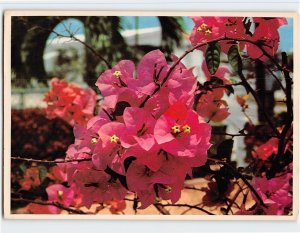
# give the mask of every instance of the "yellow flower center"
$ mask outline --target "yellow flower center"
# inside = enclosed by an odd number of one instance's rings
[[[121,71],[118,70],[114,72],[113,75],[114,76],[117,78],[120,78],[122,75]]]
[[[174,125],[172,128],[172,133],[177,134],[175,133],[180,133],[181,132],[180,127],[179,125]]]
[[[164,190],[165,190],[165,192],[169,193],[173,190],[172,189],[170,186],[166,186]]]
[[[118,138],[115,134],[110,137],[110,142],[113,143],[117,143],[119,140],[119,136]]]
[[[160,197],[156,197],[155,200],[156,203],[160,203],[162,200]]]
[[[212,33],[211,29],[207,29],[206,31],[205,29],[205,35],[209,35],[212,34]]]
[[[96,138],[92,138],[91,140],[91,144],[96,144],[97,143],[97,139]]]
[[[57,193],[57,194],[60,199],[63,195],[63,191],[62,190],[58,190]]]
[[[186,125],[183,126],[182,129],[183,127],[183,132],[186,133],[190,133],[191,131],[191,127],[190,126],[186,124]]]
[[[202,24],[197,28],[197,32],[202,33],[204,33],[206,35],[211,35],[212,33],[212,27],[208,26],[208,25],[204,23]]]

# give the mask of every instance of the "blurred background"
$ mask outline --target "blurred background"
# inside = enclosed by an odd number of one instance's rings
[[[44,113],[39,109],[45,107],[43,100],[44,94],[49,88],[49,81],[54,77],[58,77],[85,87],[90,86],[96,91],[95,83],[100,74],[107,68],[104,63],[82,43],[89,45],[113,65],[123,59],[130,59],[136,62],[146,53],[155,49],[159,49],[163,51],[170,62],[172,53],[179,56],[190,47],[188,37],[193,27],[193,21],[187,17],[152,17],[148,16],[140,17],[130,16],[112,17],[96,16],[60,17],[54,16],[45,17],[31,16],[29,17],[12,17],[12,71],[11,79],[12,89],[12,154],[33,157],[58,157],[63,156],[64,152],[73,139],[71,127],[58,119],[53,122],[45,118]],[[248,81],[260,91],[260,98],[271,115],[277,115],[286,110],[281,102],[285,97],[266,68],[272,69],[277,75],[282,80],[281,74],[268,64],[249,61],[246,68]],[[215,129],[219,129],[231,133],[236,133],[243,128],[247,119],[241,112],[241,107],[237,104],[234,95],[224,96],[229,105],[231,114],[225,121],[214,125]],[[282,26],[279,30],[281,40],[278,55],[282,51],[287,52],[292,58],[293,48],[293,20],[288,18],[288,25]],[[184,59],[184,63],[189,67],[195,66],[194,73],[200,81],[206,80],[200,69],[203,58],[202,52],[195,51]],[[245,146],[243,137],[239,137],[234,143],[232,158],[242,167],[245,156]],[[256,125],[263,124],[264,120],[259,113],[254,101],[250,98],[248,104],[247,114]],[[238,85],[235,89],[235,94],[242,95],[247,94],[243,88]],[[221,58],[223,65],[228,66],[226,57],[224,54]],[[234,82],[239,80],[232,74],[229,78]],[[62,133],[62,138],[56,135],[57,130]],[[75,40],[71,37],[74,36],[82,42]],[[219,138],[211,140],[221,141]],[[248,54],[242,54],[246,58]],[[19,132],[23,132],[22,136]]]

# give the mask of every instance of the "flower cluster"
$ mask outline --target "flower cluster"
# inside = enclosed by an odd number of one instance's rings
[[[287,23],[283,18],[222,17],[192,17],[195,26],[190,37],[193,48],[180,58],[173,55],[173,65],[168,64],[163,53],[157,49],[148,53],[140,60],[136,70],[134,62],[127,60],[122,60],[110,69],[101,74],[96,83],[103,98],[101,105],[96,107],[96,93],[91,89],[84,89],[57,79],[52,80],[52,89],[46,94],[44,99],[47,104],[46,112],[49,118],[60,117],[74,127],[75,142],[68,147],[65,159],[49,170],[47,177],[52,182],[46,189],[48,201],[56,204],[37,209],[36,203],[31,203],[27,210],[32,213],[60,213],[59,205],[79,209],[83,207],[89,208],[95,203],[101,204],[99,208],[109,204],[111,213],[120,213],[127,207],[124,199],[129,193],[134,194],[134,207],[139,202],[139,208],[144,208],[164,200],[170,200],[173,204],[179,201],[186,177],[192,177],[193,168],[199,168],[206,164],[208,151],[211,146],[211,129],[210,122],[221,122],[230,115],[228,104],[223,98],[225,93],[234,93],[233,85],[227,77],[230,72],[229,68],[220,65],[221,52],[227,53],[229,62],[234,72],[240,76],[242,85],[248,90],[247,82],[242,73],[242,60],[240,51],[245,50],[250,58],[265,61],[277,52],[279,39],[278,28]],[[271,160],[280,153],[280,135],[276,138],[267,132],[263,132],[267,138],[258,144],[252,139],[254,164],[262,164],[252,173],[253,179],[247,184],[256,204],[247,210],[243,202],[236,214],[287,214],[291,207],[291,168],[285,168],[269,178],[269,169]],[[215,158],[210,158],[219,166],[206,166],[203,170],[212,181],[203,190],[207,194],[202,198],[204,205],[219,202],[223,205],[229,201],[223,197],[230,196],[235,187],[233,181],[243,177],[243,169],[231,171],[236,167],[223,165],[230,161],[233,143],[233,138],[219,144]],[[206,79],[204,83],[199,82],[193,73],[193,69],[185,66],[181,61],[184,56],[195,49],[202,49],[206,48],[205,59],[201,67]],[[25,191],[36,187],[42,182],[38,179],[39,171],[35,169],[28,169],[20,183],[21,190]],[[238,96],[237,101],[244,113],[247,106],[246,101],[250,96]],[[284,154],[288,151],[289,141],[292,131],[287,132]],[[251,135],[250,128],[245,126],[240,132],[242,136],[246,130]],[[228,207],[228,213],[232,204],[237,205],[234,201]],[[290,159],[284,166],[291,163]]]
[[[220,43],[223,52],[227,53],[229,48],[232,44],[232,40],[239,42],[240,50],[246,49],[248,56],[254,59],[259,59],[265,61],[269,59],[267,55],[258,47],[254,43],[259,43],[267,54],[271,56],[275,55],[278,49],[279,43],[279,35],[278,28],[283,25],[287,24],[286,18],[273,18],[251,17],[209,17],[205,16],[203,17],[192,17],[195,25],[190,36],[190,40],[193,46],[204,43],[206,43],[221,39]]]
[[[128,191],[135,192],[141,204],[142,209],[162,199],[169,199],[174,203],[179,199],[186,176],[191,173],[193,167],[198,167],[205,164],[210,143],[211,126],[204,121],[197,112],[192,109],[195,91],[197,86],[197,81],[191,70],[180,64],[170,73],[170,67],[164,56],[158,49],[145,55],[139,63],[135,77],[134,64],[130,61],[121,61],[111,69],[103,73],[99,78],[96,84],[104,98],[103,102],[100,107],[98,115],[90,119],[86,125],[74,125],[75,143],[68,148],[66,160],[78,160],[91,158],[91,161],[75,162],[63,164],[67,172],[67,179],[72,191],[60,190],[67,195],[71,193],[80,197],[81,205],[90,207],[93,202],[100,203],[123,199]]]
[[[258,193],[265,205],[261,205],[259,201],[252,207],[247,210],[244,205],[236,214],[239,215],[251,215],[256,214],[263,215],[261,214],[272,215],[288,215],[292,205],[292,193],[293,195],[292,186],[292,164],[290,164],[280,173],[275,177],[271,179],[268,179],[264,176],[260,177],[256,177],[252,180],[252,184],[256,191]]]
[[[45,94],[44,100],[47,104],[46,113],[48,118],[52,119],[56,117],[59,117],[63,119],[71,125],[80,124],[85,124],[93,116],[94,110],[96,103],[96,93],[91,89],[83,89],[73,84],[69,84],[65,81],[54,78],[51,83],[51,90]]]

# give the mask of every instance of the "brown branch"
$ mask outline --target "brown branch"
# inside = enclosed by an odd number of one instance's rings
[[[241,186],[239,186],[240,188],[235,194],[233,198],[231,199],[229,204],[226,210],[225,209],[225,213],[227,216],[230,210],[231,212],[231,208],[233,204],[234,204],[236,200],[239,195],[243,190]]]
[[[143,102],[141,103],[140,107],[143,107],[150,98],[157,93],[166,82],[175,68],[187,55],[195,50],[200,48],[208,44],[209,43],[213,43],[221,41],[227,41],[242,42],[246,42],[252,44],[256,46],[261,50],[263,54],[269,58],[279,70],[284,71],[289,71],[286,67],[282,67],[263,47],[262,44],[246,39],[240,39],[227,37],[225,34],[225,36],[208,42],[198,44],[187,50],[179,57],[177,61],[172,64],[161,84],[157,86],[157,87],[153,92],[152,94],[147,96]]]
[[[167,210],[162,206],[158,204],[154,204],[155,207],[161,214],[166,215],[170,215],[170,212]]]
[[[160,203],[157,203],[153,205],[164,207],[187,207],[192,209],[196,209],[205,213],[209,215],[214,215],[214,214],[200,207],[192,205],[186,204],[169,204],[171,203],[164,204]],[[134,202],[134,199],[124,198],[124,200],[130,201]]]
[[[164,204],[163,204],[160,203],[155,205],[159,205],[165,207],[187,207],[191,209],[196,209],[205,213],[209,215],[214,215],[214,214],[200,207],[192,205],[186,204]]]
[[[80,159],[64,160],[40,160],[29,158],[13,157],[11,157],[11,160],[21,161],[28,162],[34,162],[38,163],[53,164],[62,163],[79,162],[90,161],[93,159],[89,158]]]
[[[69,34],[69,36],[64,35],[57,32],[53,30],[52,31],[52,32],[57,35],[56,36],[64,38],[69,38],[74,40],[82,44],[87,48],[95,55],[101,60],[104,62],[107,67],[107,68],[111,69],[112,68],[108,61],[99,53],[91,46],[85,42],[79,39],[71,32],[67,29],[66,30]]]
[[[91,46],[74,35],[76,33],[73,33],[63,24],[65,28],[65,32],[66,30],[69,34],[69,36],[65,35],[62,34],[55,31],[51,29],[47,28],[37,25],[36,24],[36,28],[37,28],[48,31],[54,33],[57,37],[66,38],[71,38],[69,39],[74,40],[82,44],[87,48],[96,56],[102,61],[104,62],[107,67],[107,68],[111,69],[111,66],[109,62],[99,53]]]
[[[56,202],[47,202],[38,200],[34,200],[19,198],[11,198],[11,201],[21,202],[32,203],[42,205],[47,205],[54,206],[60,209],[68,211],[69,213],[78,214],[87,214],[87,213],[81,210],[79,210],[71,208],[65,206],[60,203]]]
[[[244,86],[246,89],[246,90],[250,92],[254,98],[257,104],[260,109],[264,109],[263,105],[260,100],[256,92],[255,91],[247,81],[241,69],[239,69],[238,72],[238,74],[240,78],[244,84]],[[270,117],[267,113],[266,111],[262,111],[263,114],[266,120],[273,131],[277,136],[278,137],[280,137],[280,133],[279,132],[273,123]]]
[[[286,90],[281,82],[278,78],[268,66],[265,66],[268,71],[274,78],[277,82],[285,94],[286,96]]]
[[[256,191],[254,188],[244,176],[238,171],[233,167],[227,163],[223,161],[217,159],[211,158],[206,159],[215,163],[224,165],[225,166],[231,170],[234,174],[236,178],[238,178],[242,179],[243,182],[247,185],[254,195],[255,195],[262,206],[267,207],[266,205],[260,196]]]
[[[292,125],[293,119],[293,111],[292,90],[292,85],[293,83],[288,70],[284,68],[283,72],[286,84],[286,97],[287,113],[287,117],[286,122],[280,135],[278,145],[278,150],[277,154],[274,158],[273,163],[273,165],[270,172],[271,172],[271,176],[275,176],[276,170],[279,165],[281,158],[283,161],[285,157],[284,154],[285,149],[287,142],[288,142],[290,137],[286,137]],[[285,68],[287,66],[287,55],[284,51],[282,54],[282,64]]]

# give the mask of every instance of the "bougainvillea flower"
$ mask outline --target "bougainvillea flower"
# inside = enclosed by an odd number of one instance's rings
[[[154,184],[152,180],[152,175],[153,177],[154,172],[152,171],[146,166],[137,162],[138,161],[133,161],[129,167],[127,172],[126,175],[126,179],[128,187],[130,191],[136,192],[142,205],[141,208],[145,208],[154,203],[155,203],[156,196],[154,190]]]
[[[149,150],[145,150],[141,147],[138,145],[133,146],[126,150],[126,151],[123,158],[124,160],[127,158],[131,157],[135,157],[139,163],[146,166],[152,171],[157,171],[162,165],[165,159],[165,157],[160,148],[157,144],[154,146]]]
[[[135,83],[136,81],[133,76],[134,70],[135,67],[133,62],[128,60],[122,60],[111,69],[108,70],[101,74],[96,83],[96,85],[99,89],[101,91],[101,95],[105,97],[112,95],[117,95],[127,89],[135,89]]]
[[[127,132],[126,127],[123,123],[117,122],[109,122],[101,127],[98,132],[101,142],[97,143],[93,156],[93,162],[97,169],[105,170],[108,165],[111,169],[120,174],[124,174],[123,159],[123,155],[127,146],[133,144],[132,137],[129,137]]]
[[[262,199],[267,206],[268,207],[264,207],[260,205],[256,208],[262,209],[267,215],[283,215],[286,209],[290,208],[292,203],[292,197],[290,194],[292,187],[290,181],[292,177],[292,173],[288,173],[268,180],[266,177],[257,177],[252,181],[252,185],[255,189]],[[255,198],[255,195],[252,196]]]
[[[71,205],[72,205],[74,197],[74,191],[72,188],[68,188],[60,184],[55,184],[47,187],[46,190],[48,196],[48,200],[51,201],[60,203],[67,207]]]
[[[142,93],[147,95],[151,95],[157,86],[155,85],[161,83],[162,79],[166,76],[168,69],[168,65],[164,55],[160,50],[153,50],[145,55],[141,60],[138,66],[137,71],[137,90]]]
[[[278,138],[271,138],[265,143],[261,145],[257,148],[253,154],[254,157],[258,157],[259,159],[266,160],[273,154],[276,154],[278,149]]]
[[[108,122],[108,120],[100,116],[95,116],[88,121],[86,126],[82,125],[75,125],[73,130],[75,138],[75,144],[77,149],[80,148],[90,148],[90,152],[88,153],[92,153],[93,149],[98,141],[99,137],[98,132],[101,127]]]
[[[287,24],[286,18],[268,18],[254,17],[253,22],[256,26],[253,35],[249,39],[255,43],[261,45],[261,48],[265,50],[265,52],[271,56],[275,55],[278,49],[279,45],[279,35],[278,28],[283,25]],[[247,43],[242,43],[242,45],[246,46],[248,55],[250,57],[253,59],[259,59],[265,61],[269,60],[269,59],[258,46],[252,43]]]
[[[86,170],[81,170],[76,173],[75,182],[79,190],[82,195],[82,204],[89,208],[93,202],[104,203],[102,202],[110,201],[116,199],[120,200],[124,198],[127,193],[126,189],[122,186],[118,180],[116,180],[109,175],[103,171],[99,171],[90,169],[84,169]]]
[[[194,22],[194,27],[190,36],[190,40],[193,46],[197,45],[198,44],[209,42],[216,39],[220,38],[224,36],[226,31],[225,23],[226,19],[223,17],[210,17],[204,16],[206,17],[191,17]]]
[[[143,100],[144,100],[144,96],[140,97],[137,95],[135,91],[128,89],[117,95],[112,95],[105,98],[100,108],[99,112],[99,116],[108,120],[115,120],[122,121],[122,116],[125,109],[125,108],[130,107],[139,107]]]
[[[39,175],[39,171],[38,167],[31,167],[27,169],[24,175],[23,179],[20,180],[19,183],[21,185],[21,189],[24,190],[28,190],[32,188],[37,187],[41,184],[40,181]]]
[[[141,108],[133,107],[129,107],[125,109],[123,116],[125,125],[128,133],[127,137],[133,136],[134,141],[131,142],[135,142],[139,144],[141,148],[142,148],[147,151],[151,149],[155,144],[154,135],[153,137],[153,132],[155,121],[155,120],[152,115],[148,112]],[[127,147],[131,146],[129,144]],[[138,121],[136,120],[139,119]]]
[[[114,199],[112,200],[107,202],[108,205],[110,205],[110,209],[109,209],[112,214],[117,214],[124,211],[126,207],[126,203],[125,200],[120,200]]]
[[[26,208],[25,213],[32,214],[59,214],[61,211],[62,210],[54,206],[50,205],[42,205],[34,203],[30,203]]]
[[[227,118],[230,114],[228,111],[229,109],[227,105],[226,101],[218,99],[218,98],[215,99],[214,93],[219,94],[215,90],[213,91],[209,91],[205,94],[201,95],[201,96],[197,105],[197,113],[204,118],[205,118],[210,121],[218,122],[222,121]]]
[[[68,181],[67,180],[67,174],[65,169],[62,168],[64,167],[54,166],[50,168],[48,173],[47,176],[49,178],[55,181],[60,183]]]
[[[63,119],[72,125],[77,124],[85,124],[93,116],[93,112],[96,104],[96,94],[91,88],[83,89],[73,84],[69,84],[65,81],[54,78],[51,82],[51,90],[45,94],[44,100],[47,104],[46,113],[48,118],[52,119],[55,117],[59,117]]]
[[[211,128],[210,125],[206,123],[201,120],[197,113],[192,110],[187,108],[183,103],[178,102],[178,103],[172,105],[157,121],[154,130],[154,135],[157,142],[165,151],[175,156],[184,157],[196,157],[200,156],[202,159],[199,160],[199,166],[203,165],[206,161],[207,151],[210,146],[210,142],[209,144]]]

